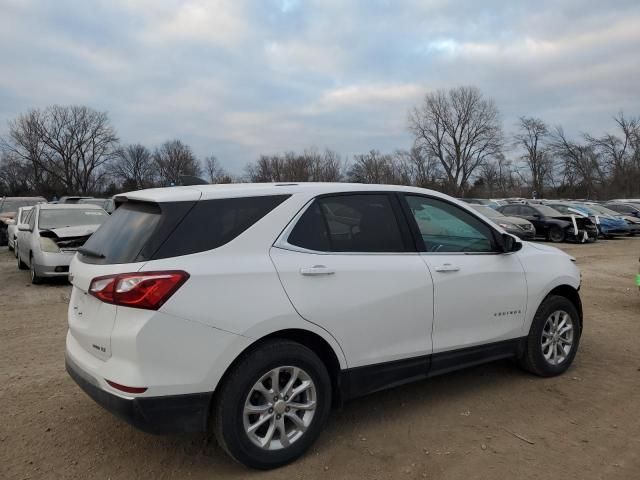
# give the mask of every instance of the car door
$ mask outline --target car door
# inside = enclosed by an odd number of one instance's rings
[[[412,227],[417,236],[421,257],[431,271],[434,287],[433,353],[437,353],[515,338],[521,336],[526,312],[527,289],[523,267],[515,253],[500,253],[495,240],[497,232],[483,220],[459,206],[442,199],[419,195],[406,194],[404,204],[413,223]]]
[[[17,230],[17,237],[18,253],[20,258],[23,262],[28,263],[29,258],[31,231],[23,231]],[[35,221],[36,209],[34,206],[28,213],[24,220],[24,224],[28,224],[32,231],[35,227]]]
[[[548,229],[547,223],[542,215],[538,213],[536,209],[530,206],[526,205],[518,205],[519,216],[531,222],[539,233],[545,233]]]
[[[317,197],[298,215],[271,250],[271,256],[287,294],[298,313],[305,319],[326,329],[339,343],[350,367],[359,367],[404,359],[421,358],[412,368],[416,368],[418,375],[425,374],[428,366],[427,357],[432,351],[431,335],[433,312],[433,286],[430,274],[413,245],[410,232],[396,197],[387,193],[355,194]]]

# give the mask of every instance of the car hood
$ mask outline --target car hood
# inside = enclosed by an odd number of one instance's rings
[[[601,216],[598,218],[601,225],[613,227],[617,226],[619,227],[626,226],[626,222],[624,220],[616,218]]]
[[[573,257],[560,249],[552,246],[540,243],[528,242],[522,242],[526,243],[527,247],[535,249],[543,252],[557,254],[573,258]]]
[[[51,232],[59,238],[76,237],[91,235],[98,229],[100,225],[85,225],[81,226],[63,227],[51,229],[41,229],[41,232]]]

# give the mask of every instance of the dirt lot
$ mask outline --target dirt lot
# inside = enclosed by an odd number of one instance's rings
[[[640,238],[614,240],[588,245],[569,245],[562,247],[578,258],[584,277],[582,296],[585,308],[585,334],[574,366],[562,377],[551,379],[533,378],[505,361],[376,394],[348,404],[343,410],[333,414],[328,427],[313,449],[298,462],[275,472],[254,472],[232,462],[204,435],[169,437],[153,436],[136,431],[97,406],[65,375],[63,356],[69,286],[64,283],[30,286],[27,272],[18,271],[13,257],[4,247],[0,252],[0,479],[44,478],[119,479],[146,478],[260,478],[264,479],[367,478],[493,479],[538,478],[640,478],[640,296],[632,284],[640,254]]]

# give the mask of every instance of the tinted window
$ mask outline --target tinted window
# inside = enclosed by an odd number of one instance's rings
[[[184,255],[214,249],[219,247],[231,241],[284,201],[289,195],[280,195],[210,200],[197,202],[184,219],[172,233],[153,256],[154,259]]]
[[[96,209],[42,209],[39,214],[38,229],[51,229],[90,225],[100,225],[109,217],[105,211]]]
[[[331,249],[328,236],[327,227],[318,202],[314,201],[313,203],[300,218],[291,232],[288,241],[291,244],[304,248],[317,251],[330,251]]]
[[[118,207],[105,223],[85,244],[85,249],[105,256],[102,258],[82,254],[82,261],[102,264],[127,263],[179,256],[214,249],[230,241],[257,221],[287,198],[283,195],[276,196],[250,197],[189,202],[154,203],[129,201]]]
[[[312,250],[339,252],[401,252],[406,250],[399,226],[388,196],[383,194],[356,194],[325,197],[316,200],[301,217],[289,236],[288,243]]]
[[[519,215],[519,209],[517,205],[509,205],[502,208],[501,211],[504,215]]]
[[[555,209],[548,206],[541,205],[536,208],[537,212],[545,216],[549,216],[551,217],[561,215],[561,213],[556,210]]]
[[[633,213],[634,209],[631,207],[626,205],[620,204],[607,204],[606,207],[621,213]]]
[[[456,206],[440,200],[424,197],[407,195],[406,198],[411,212],[416,222],[424,244],[424,250],[430,252],[494,252],[492,229],[475,216]]]

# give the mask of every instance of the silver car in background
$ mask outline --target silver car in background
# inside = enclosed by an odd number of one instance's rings
[[[64,276],[68,275],[69,263],[77,251],[109,216],[106,211],[97,206],[84,204],[39,204],[32,208],[25,218],[24,222],[17,226],[18,231],[16,249],[19,269],[30,269],[31,282],[35,284],[39,283],[45,278]]]
[[[14,219],[10,221],[8,225],[7,234],[8,247],[10,251],[15,251],[15,247],[17,236],[17,224],[23,223],[28,213],[32,208],[30,205],[25,207],[20,207],[17,212]]]

